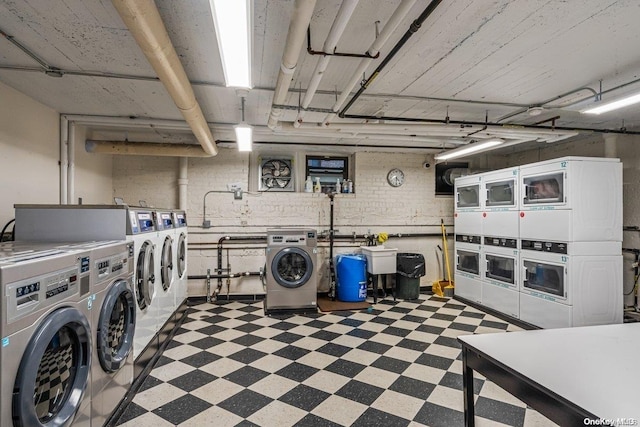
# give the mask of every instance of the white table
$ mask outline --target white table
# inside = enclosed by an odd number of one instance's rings
[[[624,324],[461,336],[457,338],[462,343],[465,422],[465,426],[474,426],[473,369],[480,373],[559,425],[584,425],[584,419],[633,420],[626,424],[622,423],[617,425],[638,425],[640,421],[640,323]]]

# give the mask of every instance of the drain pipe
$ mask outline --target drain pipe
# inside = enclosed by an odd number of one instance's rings
[[[59,200],[60,204],[67,204],[68,166],[68,137],[69,121],[65,115],[60,115],[60,181]]]
[[[275,129],[277,126],[282,113],[280,109],[274,108],[274,105],[284,104],[297,64],[299,58],[300,52],[305,40],[307,27],[308,27],[316,4],[316,0],[296,0],[293,13],[291,18],[286,42],[276,86],[274,92],[271,110],[269,114],[268,125],[269,129]]]
[[[226,241],[266,241],[266,236],[223,236],[218,240],[217,249],[217,271],[216,269],[217,276],[221,276],[225,271],[229,274],[229,271],[222,268],[222,257],[223,243]],[[222,286],[222,277],[218,277],[217,285],[218,293]]]
[[[67,186],[67,204],[74,204],[75,192],[75,139],[76,129],[75,122],[70,122],[69,124],[67,149],[68,153],[67,157],[68,159]]]
[[[187,209],[188,197],[187,199],[188,181],[188,158],[184,157],[179,157],[179,166],[178,189],[179,209],[186,211]]]
[[[323,46],[323,52],[328,53],[333,53],[337,46],[337,44],[358,4],[359,0],[344,0],[341,5]],[[293,124],[300,124],[304,117],[305,113],[304,109],[308,108],[317,90],[324,73],[330,62],[332,56],[321,56],[318,60],[304,98],[302,102],[302,108]]]
[[[367,51],[370,56],[375,57],[379,54],[379,50],[381,49],[416,2],[418,0],[403,0],[394,12],[380,34],[376,38],[373,43]],[[344,89],[336,101],[332,108],[333,113],[328,114],[323,121],[323,125],[327,126],[336,116],[338,112],[350,94],[351,90],[362,80],[362,76],[372,61],[372,58],[363,58]]]
[[[346,112],[360,96],[391,60],[402,48],[407,41],[419,30],[421,26],[443,0],[432,0],[416,20],[411,23],[410,27],[396,44],[371,75],[362,83],[360,88],[343,109],[340,111],[339,116],[342,118]]]
[[[617,158],[617,135],[613,134],[606,134],[602,137],[604,137],[604,156],[608,158]]]
[[[169,37],[158,10],[153,0],[112,0],[113,4],[166,89],[206,153],[213,156],[217,154],[217,148],[212,134],[205,119],[201,108],[197,101],[192,87]]]

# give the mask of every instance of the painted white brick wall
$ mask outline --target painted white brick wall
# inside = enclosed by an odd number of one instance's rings
[[[436,197],[434,168],[423,169],[425,160],[433,164],[432,156],[413,153],[404,154],[373,152],[362,152],[355,155],[354,194],[335,196],[334,221],[338,234],[386,233],[437,233],[434,237],[390,239],[386,246],[399,248],[399,252],[418,252],[423,254],[427,262],[427,274],[422,280],[422,285],[428,285],[442,276],[440,257],[436,252],[436,245],[441,244],[439,219],[443,218],[446,224],[452,224],[453,203],[451,197]],[[249,155],[221,147],[219,154],[212,158],[191,158],[188,163],[188,218],[190,226],[189,275],[204,275],[209,268],[214,273],[217,266],[216,244],[221,236],[264,235],[269,227],[310,227],[322,232],[329,229],[330,215],[330,201],[327,195],[298,192],[245,192],[242,200],[233,200],[233,194],[227,191],[227,184],[239,182],[245,190],[249,187]],[[150,205],[172,208],[177,206],[178,160],[173,158],[125,156],[114,157],[114,194],[132,204],[143,198]],[[229,263],[233,272],[258,271],[265,263],[264,245],[250,242],[245,245],[229,244]],[[257,277],[231,279],[228,293],[233,294],[262,294],[264,288]],[[320,290],[328,289],[328,243],[321,243],[319,251],[320,269]],[[389,170],[396,167],[402,169],[406,177],[404,185],[397,189],[387,185],[386,176]],[[337,241],[335,253],[353,253],[362,242]],[[205,295],[204,280],[191,280],[190,295]],[[212,190],[217,191],[206,195],[206,219],[203,214],[205,193]],[[211,222],[211,228],[202,228],[203,218]],[[223,268],[227,265],[226,249],[223,255]],[[225,279],[222,294],[228,292]],[[252,248],[243,250],[243,245]]]

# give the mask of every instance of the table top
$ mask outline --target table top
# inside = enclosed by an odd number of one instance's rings
[[[464,345],[484,354],[597,416],[605,419],[634,418],[640,423],[640,323],[595,326],[462,336],[458,337]]]

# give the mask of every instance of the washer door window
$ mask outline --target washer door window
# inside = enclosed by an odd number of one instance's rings
[[[136,269],[136,296],[138,305],[140,309],[146,309],[151,303],[154,293],[155,288],[154,263],[154,251],[153,246],[150,241],[145,241],[142,246],[139,252]]]
[[[456,267],[458,271],[470,273],[476,275],[480,275],[479,268],[480,265],[479,260],[479,253],[470,251],[461,250],[457,250],[457,262]]]
[[[104,371],[110,373],[115,372],[123,366],[132,349],[135,324],[135,315],[136,311],[133,295],[126,280],[119,280],[110,287],[101,308],[97,330],[97,352],[100,365]]]
[[[168,291],[171,285],[173,278],[173,239],[169,236],[167,236],[164,241],[162,250],[161,265],[161,281],[164,291]]]
[[[525,275],[523,283],[524,288],[531,290],[543,292],[561,297],[566,297],[565,280],[566,271],[564,265],[556,265],[542,262],[523,260],[523,264],[525,271]]]
[[[271,272],[276,282],[280,285],[287,288],[297,288],[304,285],[311,277],[313,270],[313,263],[308,253],[300,248],[293,247],[280,250],[274,257],[271,264]]]
[[[12,408],[15,426],[66,426],[71,423],[81,403],[89,378],[91,358],[90,337],[90,326],[85,315],[74,307],[66,307],[57,310],[47,316],[31,337],[21,361],[14,386]]]
[[[187,253],[186,240],[186,235],[183,233],[181,233],[178,241],[177,252],[178,273],[178,277],[183,278],[186,271],[186,257]]]

